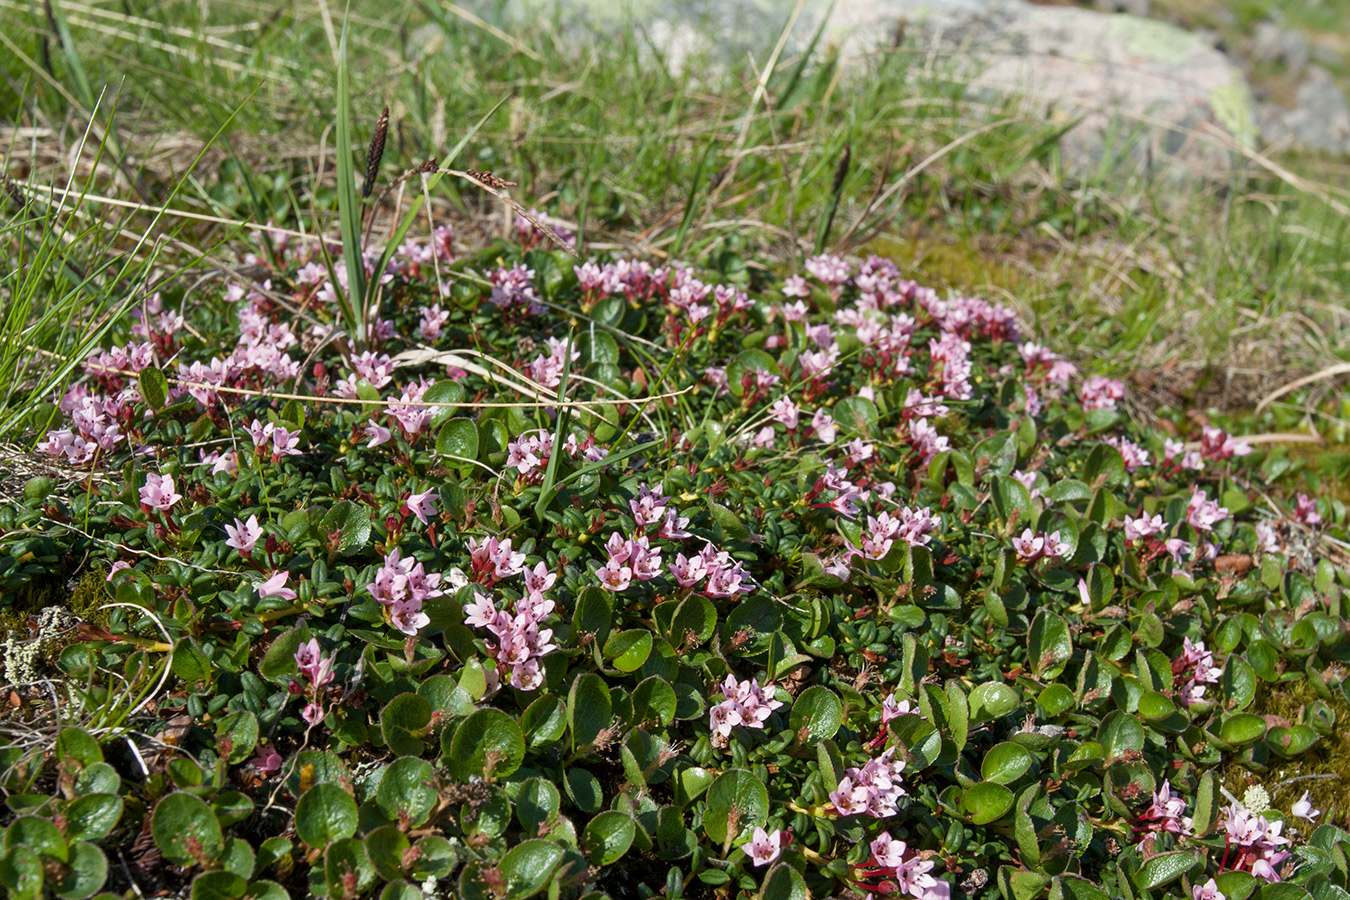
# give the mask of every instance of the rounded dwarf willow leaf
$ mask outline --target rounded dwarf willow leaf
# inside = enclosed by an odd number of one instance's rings
[[[414,847],[414,860],[411,864],[410,877],[417,881],[443,877],[453,870],[459,859],[454,847],[447,839],[438,835],[429,835],[417,841]]]
[[[999,718],[1013,712],[1020,704],[1020,700],[1015,690],[1002,682],[988,682],[975,688],[969,696],[970,722],[977,723]]]
[[[412,845],[410,839],[395,825],[385,825],[372,830],[365,836],[365,846],[367,855],[378,876],[387,881],[393,881],[402,877],[402,869],[405,855]]]
[[[5,889],[6,895],[13,900],[38,900],[42,897],[44,877],[44,867],[38,855],[27,847],[21,845],[7,848],[0,856],[0,883]]]
[[[519,768],[525,754],[525,739],[521,728],[514,717],[491,707],[478,710],[465,718],[457,730],[451,744],[450,764],[457,777],[466,780],[471,777],[500,778],[508,776]]]
[[[66,835],[69,840],[100,841],[108,836],[121,818],[124,804],[121,798],[112,794],[99,793],[80,796],[65,806],[64,814],[66,821]]]
[[[475,460],[479,452],[479,432],[476,424],[469,418],[451,418],[440,428],[436,440],[436,453],[457,460]]]
[[[569,692],[568,707],[568,722],[571,734],[571,745],[574,750],[583,750],[593,744],[603,733],[607,732],[612,720],[613,710],[609,687],[601,677],[592,673],[583,673],[575,679]]]
[[[423,894],[419,888],[403,880],[391,880],[383,889],[380,894],[380,900],[422,900]]]
[[[1074,652],[1067,624],[1060,616],[1043,609],[1034,617],[1028,637],[1028,654],[1034,674],[1039,678],[1052,679],[1062,671]]]
[[[582,589],[578,595],[572,621],[573,639],[580,645],[588,638],[602,645],[607,641],[614,619],[612,602],[608,591],[593,584]]]
[[[191,900],[241,900],[248,890],[248,883],[245,878],[233,872],[219,870],[201,873],[193,881],[191,889]]]
[[[59,862],[70,861],[70,847],[55,825],[37,816],[27,815],[14,820],[5,830],[4,837],[5,850],[9,847],[26,847],[42,857]]]
[[[1163,693],[1151,690],[1143,692],[1139,698],[1138,705],[1139,714],[1146,720],[1151,721],[1163,720],[1172,715],[1176,712],[1176,707],[1173,701]]]
[[[377,875],[366,853],[364,843],[359,839],[350,837],[334,841],[326,850],[324,862],[324,874],[330,898],[353,898],[367,891],[374,885]]]
[[[624,631],[613,635],[603,645],[603,655],[618,671],[626,673],[636,671],[645,663],[651,652],[653,641],[651,632],[644,628]]]
[[[430,763],[418,758],[404,757],[393,762],[385,771],[376,791],[375,801],[380,810],[390,819],[404,826],[419,827],[425,823],[438,802],[434,771]]]
[[[773,866],[765,876],[761,896],[762,900],[809,900],[811,895],[803,878],[790,864],[780,863]]]
[[[116,794],[120,790],[121,780],[115,769],[110,765],[104,762],[96,762],[88,766],[76,776],[75,787],[77,794],[104,793]]]
[[[550,781],[540,778],[532,778],[522,783],[515,800],[515,813],[522,829],[528,834],[534,833],[551,819],[557,816],[561,802],[561,795],[557,787]]]
[[[1134,716],[1117,710],[1107,715],[1102,721],[1098,729],[1097,738],[1103,747],[1108,762],[1126,753],[1141,751],[1144,745],[1145,735],[1143,727]]]
[[[706,834],[715,844],[723,844],[756,827],[762,827],[767,819],[769,798],[767,788],[752,772],[742,769],[731,769],[718,776],[707,789],[706,807],[703,816],[703,827]]]
[[[1266,735],[1266,743],[1273,752],[1285,758],[1292,758],[1305,752],[1313,746],[1318,740],[1318,734],[1307,725],[1297,724],[1289,727],[1278,726],[1269,730]]]
[[[248,900],[290,900],[290,896],[287,890],[281,885],[274,881],[268,880],[256,880],[249,883],[247,895]]]
[[[1202,851],[1190,850],[1177,850],[1159,854],[1147,860],[1133,877],[1133,881],[1138,888],[1151,891],[1171,883],[1193,869],[1204,864],[1206,854]]]
[[[273,682],[290,681],[299,671],[294,656],[301,644],[310,639],[308,624],[302,624],[286,631],[276,638],[269,647],[259,667],[259,674]]]
[[[717,622],[717,611],[709,599],[700,594],[692,594],[678,603],[671,621],[670,639],[677,647],[682,645],[687,649],[691,649],[707,641],[715,631]]]
[[[843,706],[837,695],[827,687],[817,685],[806,688],[797,698],[793,705],[790,716],[790,725],[800,741],[807,744],[834,737],[843,723]]]
[[[982,782],[974,785],[966,791],[962,799],[962,803],[972,822],[978,825],[988,824],[1000,818],[1010,810],[1015,798],[1013,792],[1004,785],[991,782]]]
[[[1009,742],[1004,742],[990,749],[981,762],[981,776],[986,781],[1005,785],[1013,783],[1029,771],[1034,761],[1031,752],[1021,745]]]
[[[1219,736],[1224,742],[1236,745],[1241,745],[1257,740],[1266,734],[1267,724],[1264,718],[1255,714],[1245,713],[1238,713],[1227,716],[1220,725]]]
[[[158,368],[151,366],[141,370],[138,376],[141,394],[151,409],[156,410],[162,409],[167,401],[168,389],[167,379]]]
[[[239,875],[247,879],[252,875],[256,861],[256,855],[252,847],[245,839],[235,837],[227,839],[225,849],[220,860],[220,864],[223,869]]]
[[[714,773],[704,768],[698,767],[690,767],[681,770],[677,773],[675,790],[676,802],[681,806],[687,806],[703,794],[716,777]]]
[[[219,825],[224,829],[245,820],[252,814],[254,807],[254,802],[252,798],[239,791],[219,791],[212,799],[210,805]]]
[[[1054,718],[1072,709],[1075,705],[1075,698],[1073,692],[1067,686],[1057,683],[1049,685],[1042,690],[1037,699],[1038,702],[1049,718]]]
[[[252,712],[240,711],[226,715],[219,720],[216,729],[218,750],[227,757],[229,764],[236,765],[242,763],[252,756],[259,736],[259,728],[256,716]]]
[[[576,807],[584,812],[591,813],[598,811],[602,807],[604,800],[603,790],[598,779],[587,769],[575,767],[565,771],[564,786],[568,796]]]
[[[563,856],[563,849],[548,841],[535,839],[525,841],[515,846],[504,855],[498,868],[505,881],[505,900],[524,900],[543,890]]]
[[[1249,872],[1241,871],[1222,872],[1215,876],[1216,884],[1222,894],[1230,900],[1247,900],[1256,889],[1257,881]]]
[[[55,744],[55,751],[58,761],[71,764],[75,770],[81,770],[90,765],[103,761],[103,755],[99,743],[82,729],[75,727],[67,727],[58,734]]]
[[[634,691],[632,697],[635,724],[654,723],[663,726],[668,726],[673,722],[677,707],[677,700],[675,692],[669,682],[656,676],[652,676],[643,680]]]
[[[295,821],[296,833],[305,844],[313,848],[324,848],[335,841],[351,837],[355,833],[358,822],[358,807],[351,794],[335,783],[325,782],[314,785],[300,797],[295,809]]]
[[[421,756],[425,749],[424,737],[430,724],[433,710],[429,700],[414,693],[404,693],[395,697],[385,706],[380,715],[381,731],[391,751],[401,756]]]
[[[521,725],[531,748],[538,748],[559,740],[564,736],[567,726],[567,707],[559,698],[546,693],[532,702],[521,717]]]
[[[224,848],[223,834],[216,815],[205,801],[193,794],[177,791],[165,797],[155,806],[151,824],[152,835],[159,850],[168,861],[181,866],[206,865],[217,860]]]
[[[614,810],[598,813],[587,825],[582,834],[580,844],[590,864],[596,866],[607,866],[613,864],[626,853],[633,842],[636,831],[636,826],[632,816],[625,812]]]

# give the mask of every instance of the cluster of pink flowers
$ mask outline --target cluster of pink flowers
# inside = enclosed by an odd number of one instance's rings
[[[861,767],[850,767],[839,780],[836,789],[829,794],[829,799],[835,810],[840,816],[863,815],[879,818],[895,815],[899,812],[899,802],[907,793],[903,786],[902,773],[905,767],[904,761],[894,759],[896,750],[893,746]]]
[[[540,385],[552,389],[560,386],[562,373],[570,364],[579,361],[581,357],[580,351],[573,346],[569,355],[567,341],[549,337],[546,341],[549,352],[537,356],[527,367],[529,376]]]
[[[908,426],[910,442],[919,459],[920,465],[928,465],[937,455],[950,449],[950,443],[948,438],[938,432],[936,428],[930,425],[927,418],[917,418],[910,421]]]
[[[1151,517],[1144,513],[1137,517],[1124,516],[1124,534],[1127,541],[1134,542],[1154,537],[1166,531],[1166,524],[1160,514],[1155,514]]]
[[[1199,531],[1210,531],[1218,523],[1228,517],[1228,510],[1220,506],[1217,501],[1210,500],[1206,492],[1197,488],[1193,492],[1188,504],[1186,515],[1186,521]]]
[[[871,856],[866,862],[853,868],[853,878],[857,887],[871,895],[885,896],[900,895],[920,900],[949,900],[951,893],[950,885],[930,874],[936,865],[929,854],[910,852],[904,841],[894,839],[888,832],[884,832],[870,843]]]
[[[595,570],[601,585],[610,591],[619,592],[626,590],[634,580],[649,581],[659,576],[662,570],[661,549],[651,545],[646,535],[640,534],[632,538],[626,538],[614,531],[605,545],[608,555],[606,563]]]
[[[540,627],[543,620],[552,614],[556,604],[544,595],[555,583],[557,575],[548,571],[544,563],[540,562],[532,569],[523,569],[526,594],[514,602],[512,614],[498,609],[487,595],[474,590],[474,602],[465,607],[467,626],[486,629],[497,639],[486,643],[486,653],[498,664],[495,674],[498,684],[503,677],[516,689],[528,691],[537,689],[543,682],[540,659],[558,648],[552,641],[552,629]]]
[[[134,404],[142,399],[135,385],[122,387],[109,397],[92,392],[84,385],[77,384],[70,388],[60,402],[59,408],[70,416],[74,429],[65,428],[50,430],[37,448],[39,452],[52,457],[65,457],[70,464],[91,463],[100,452],[109,452],[126,437],[124,425],[131,422]]]
[[[1144,448],[1124,436],[1109,436],[1104,438],[1103,442],[1115,447],[1121,454],[1126,470],[1133,471],[1150,465],[1151,459],[1149,452]]]
[[[1251,445],[1235,439],[1223,430],[1210,426],[1203,426],[1199,452],[1206,459],[1221,461],[1249,455],[1252,451]]]
[[[367,350],[358,356],[352,356],[351,363],[353,373],[335,383],[333,390],[337,396],[347,399],[355,399],[359,394],[358,388],[360,381],[364,380],[379,391],[392,381],[394,366],[393,360],[386,354],[377,354]]]
[[[1282,879],[1278,868],[1290,852],[1280,848],[1290,843],[1289,838],[1282,835],[1283,822],[1266,819],[1235,803],[1225,809],[1225,850],[1220,865],[1224,868],[1249,871],[1252,875],[1273,883]]]
[[[760,686],[757,680],[753,678],[738,682],[734,675],[729,673],[723,682],[722,691],[726,699],[713,707],[710,712],[709,727],[712,734],[725,738],[729,737],[733,728],[739,725],[749,729],[764,729],[764,723],[775,710],[783,706],[782,702],[775,699],[771,685]]]
[[[1027,565],[1031,565],[1043,559],[1058,559],[1066,557],[1071,549],[1071,545],[1062,540],[1059,530],[1044,534],[1038,534],[1028,528],[1018,537],[1014,537],[1012,542],[1019,561]]]
[[[334,680],[333,658],[323,655],[317,639],[312,638],[308,641],[300,645],[294,656],[300,672],[309,683],[308,689],[294,681],[291,689],[293,693],[308,693],[309,700],[302,711],[302,718],[310,725],[317,724],[325,716],[321,700],[323,689]]]
[[[178,501],[182,500],[182,495],[177,493],[173,476],[150,473],[146,477],[146,482],[139,490],[139,495],[142,511],[148,514],[153,510],[168,513]]]
[[[271,423],[264,424],[254,418],[248,428],[255,450],[260,457],[269,457],[273,463],[279,462],[283,457],[301,455],[299,447],[299,432],[291,432],[284,426]]]
[[[861,545],[856,552],[865,559],[880,560],[888,556],[897,539],[911,546],[927,546],[931,541],[930,534],[940,526],[940,520],[932,514],[930,508],[914,509],[902,506],[897,517],[885,511],[874,517],[869,515],[867,519],[867,527],[862,536]]]
[[[1204,467],[1204,462],[1199,450],[1187,450],[1182,442],[1167,438],[1164,442],[1164,463],[1175,469],[1190,471],[1202,471]]]
[[[394,627],[408,636],[414,636],[431,621],[422,610],[423,601],[443,595],[439,588],[442,578],[441,573],[426,573],[422,563],[412,558],[403,559],[396,547],[384,559],[382,566],[377,570],[375,579],[368,587],[369,592],[385,609],[385,614]]]
[[[540,430],[523,434],[508,442],[507,453],[507,466],[516,468],[519,474],[528,480],[536,480],[542,477],[553,451],[554,438],[551,432]],[[564,443],[564,449],[570,459],[581,458],[588,462],[597,462],[605,458],[608,450],[595,446],[593,437],[589,436],[580,442],[576,436],[569,434]]]
[[[706,542],[703,550],[689,558],[678,552],[670,566],[670,573],[680,587],[689,590],[694,590],[703,582],[702,592],[713,597],[729,597],[753,591],[754,587],[749,575],[739,560],[733,560],[728,552],[718,550]]]
[[[493,287],[489,299],[491,303],[506,312],[521,312],[528,316],[536,315],[543,310],[533,284],[536,273],[522,264],[516,263],[509,269],[497,268],[488,276]]]
[[[1114,410],[1119,400],[1123,399],[1126,394],[1126,388],[1123,382],[1100,375],[1093,375],[1084,380],[1080,393],[1080,402],[1084,411],[1101,410]]]
[[[88,356],[83,368],[109,392],[116,392],[127,385],[126,372],[138,373],[154,364],[154,347],[149,341],[137,343],[131,342],[122,347],[114,346],[106,351],[95,351]]]
[[[1188,636],[1183,640],[1183,651],[1181,656],[1173,660],[1172,667],[1174,677],[1179,685],[1177,689],[1177,698],[1183,705],[1188,706],[1203,699],[1206,684],[1217,684],[1223,670],[1214,664],[1212,652],[1207,650],[1203,641],[1192,642]]]
[[[480,543],[471,536],[467,542],[471,560],[471,568],[470,581],[490,587],[498,581],[519,574],[524,570],[526,559],[525,553],[513,550],[511,538],[500,540],[495,537],[489,536]]]
[[[1159,790],[1153,794],[1151,806],[1134,820],[1134,826],[1138,831],[1157,832],[1165,832],[1179,835],[1192,833],[1192,818],[1185,815],[1185,801],[1171,793],[1170,784],[1166,779]]]

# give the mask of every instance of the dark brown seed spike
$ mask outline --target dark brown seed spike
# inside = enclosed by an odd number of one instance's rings
[[[385,106],[377,122],[369,147],[362,190],[363,199],[369,199],[378,173],[387,138],[389,122],[389,108]]]
[[[839,194],[845,178],[849,169],[851,160],[851,143],[846,143],[841,154],[835,173],[832,188],[832,194]]]

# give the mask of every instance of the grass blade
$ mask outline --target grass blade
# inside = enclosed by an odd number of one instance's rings
[[[352,116],[348,44],[349,16],[345,15],[339,45],[337,79],[336,139],[337,149],[337,196],[339,224],[348,282],[346,291],[338,292],[341,309],[351,339],[358,348],[365,345],[367,337],[364,305],[366,298],[366,277],[361,242],[361,209],[356,186],[356,176],[352,152]]]

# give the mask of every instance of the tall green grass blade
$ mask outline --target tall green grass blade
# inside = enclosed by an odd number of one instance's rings
[[[366,275],[362,250],[362,213],[356,186],[356,175],[352,154],[352,116],[348,44],[349,10],[344,22],[339,44],[337,77],[336,146],[337,197],[339,225],[348,281],[346,290],[338,292],[341,311],[351,339],[357,347],[364,347],[367,339],[367,323],[365,319]]]

